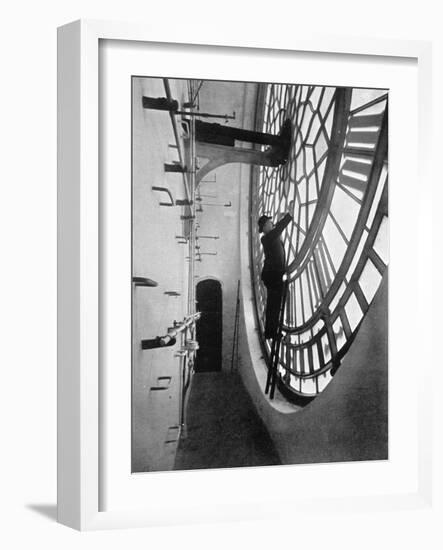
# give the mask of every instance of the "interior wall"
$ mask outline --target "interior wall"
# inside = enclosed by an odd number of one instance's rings
[[[166,95],[162,79],[135,78],[133,82],[133,276],[149,277],[159,283],[157,287],[133,287],[133,347],[132,360],[133,366],[132,389],[132,468],[134,472],[172,469],[177,444],[180,402],[180,359],[174,356],[180,346],[180,340],[173,346],[161,349],[141,350],[141,340],[154,338],[165,334],[174,321],[181,321],[186,313],[187,293],[187,247],[177,243],[176,236],[183,233],[181,217],[183,206],[160,206],[159,202],[170,202],[166,194],[151,190],[152,186],[167,187],[175,199],[185,198],[182,174],[165,173],[163,163],[178,160],[177,150],[168,145],[176,143],[168,112],[142,109],[142,96],[162,97]],[[181,101],[185,98],[185,81],[172,81],[171,86],[172,95]],[[176,292],[180,296],[170,296],[165,292]]]
[[[177,150],[167,145],[176,143],[167,112],[142,109],[141,96],[161,97],[165,95],[162,79],[133,79],[133,275],[150,277],[160,284],[154,288],[133,287],[133,439],[132,443],[133,471],[170,470],[173,466],[177,445],[180,404],[180,363],[175,354],[181,344],[163,349],[141,350],[140,340],[164,334],[173,321],[182,319],[186,312],[188,265],[188,247],[177,243],[176,236],[184,234],[181,220],[182,208],[160,206],[158,202],[169,201],[166,194],[152,190],[152,186],[169,188],[175,200],[185,198],[182,175],[178,173],[164,173],[163,163],[178,160]],[[246,184],[241,177],[250,168],[240,164],[231,164],[219,168],[207,176],[201,185],[203,211],[197,214],[198,235],[219,237],[216,239],[199,239],[202,261],[195,264],[195,284],[209,277],[221,282],[223,315],[222,354],[222,369],[230,370],[240,262],[238,241],[241,186]],[[235,120],[230,120],[229,125],[252,129],[256,89],[256,84],[221,82],[205,82],[200,93],[200,111],[221,114],[235,114]],[[186,80],[169,80],[172,96],[182,103],[187,100]],[[168,291],[178,292],[181,296],[167,296]],[[151,389],[167,385],[166,389],[159,390]],[[200,158],[200,166],[206,161]]]

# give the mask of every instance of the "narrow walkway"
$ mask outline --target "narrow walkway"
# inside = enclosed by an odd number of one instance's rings
[[[281,464],[271,439],[264,425],[258,416],[238,374],[217,373],[196,373],[193,378],[187,411],[187,437],[181,440],[178,447],[174,470],[270,465]]]

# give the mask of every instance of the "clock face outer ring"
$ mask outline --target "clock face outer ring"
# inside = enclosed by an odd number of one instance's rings
[[[382,189],[380,204],[367,242],[373,243],[383,220],[387,213],[387,179],[382,183],[381,169],[387,162],[387,94],[351,112],[352,88],[336,88],[334,94],[333,116],[329,105],[329,115],[333,117],[321,186],[317,185],[318,194],[316,207],[306,231],[305,238],[288,264],[290,289],[298,275],[312,260],[312,252],[321,237],[321,232],[329,212],[336,187],[337,174],[343,175],[340,168],[347,154],[358,155],[349,136],[365,134],[352,134],[353,126],[362,125],[362,120],[379,121],[379,126],[371,136],[374,142],[371,164],[371,172],[364,198],[361,202],[359,218],[356,222],[355,236],[362,235],[362,227],[367,219],[377,190]],[[346,321],[346,315],[334,313],[329,310],[332,299],[342,285],[345,269],[351,262],[360,240],[355,237],[349,244],[345,258],[335,274],[327,292],[313,309],[311,317],[296,327],[286,322],[283,333],[288,339],[297,333],[301,333],[324,321],[325,325],[323,332],[331,345],[329,361],[322,357],[323,366],[312,374],[308,372],[306,378],[316,378],[316,392],[306,393],[302,391],[301,382],[298,389],[289,384],[291,373],[289,369],[279,374],[278,385],[281,392],[290,400],[304,406],[323,391],[327,384],[319,391],[318,379],[328,373],[330,381],[356,336],[359,326],[351,330],[346,325],[346,341],[339,350],[334,349],[335,334],[331,334],[332,324],[340,317]],[[270,346],[263,338],[263,313],[265,292],[260,279],[262,258],[256,257],[260,247],[260,236],[257,231],[256,220],[262,212],[263,206],[257,196],[258,183],[265,172],[283,183],[291,169],[291,156],[287,164],[276,168],[263,168],[253,167],[251,174],[250,205],[250,233],[251,273],[258,330],[265,359],[269,369],[270,359]],[[280,105],[274,110],[272,123],[266,124],[267,85],[261,85],[259,89],[256,114],[256,130],[278,133],[279,126],[288,116],[287,108]],[[293,346],[282,346],[282,352],[279,357],[279,362],[289,364],[297,356],[300,361],[302,349],[294,352]],[[292,154],[300,157],[300,146],[297,151],[297,140],[293,137]],[[292,89],[314,89],[314,87],[290,85]],[[386,265],[379,261],[379,271],[383,276]],[[374,109],[379,104],[379,113],[366,118]],[[369,305],[362,300],[363,318]],[[368,244],[360,254],[367,255],[370,248]],[[309,349],[305,360],[312,361],[312,354]],[[313,348],[315,353],[322,353],[319,345]],[[268,103],[268,118],[271,110]],[[361,155],[369,156],[364,150]],[[351,296],[348,289],[346,297]],[[294,133],[299,132],[295,126]]]

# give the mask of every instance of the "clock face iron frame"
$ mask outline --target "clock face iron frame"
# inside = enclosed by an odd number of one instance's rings
[[[264,338],[264,315],[266,300],[266,290],[260,278],[263,261],[263,253],[256,221],[262,213],[271,216],[275,221],[289,211],[294,219],[282,234],[287,264],[288,289],[277,368],[279,389],[289,399],[303,406],[321,393],[328,385],[351,345],[387,270],[388,260],[388,94],[386,90],[377,90],[284,84],[263,84],[259,87],[256,115],[256,130],[277,134],[284,120],[290,117],[293,127],[291,150],[287,163],[276,167],[254,167],[251,175],[250,210],[250,233],[251,272],[258,329],[268,369],[270,360],[270,344]]]

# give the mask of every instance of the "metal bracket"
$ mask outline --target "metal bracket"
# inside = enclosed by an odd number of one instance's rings
[[[164,163],[164,171],[166,172],[181,173],[185,173],[188,171],[187,170],[186,166],[182,166],[181,164],[177,162],[173,162],[172,164],[170,163]]]
[[[194,202],[187,199],[178,199],[175,201],[175,205],[178,206],[191,206],[193,203]]]
[[[151,279],[143,277],[138,277],[134,276],[133,278],[132,276],[132,281],[136,287],[140,286],[141,287],[154,287],[159,286],[157,282]]]
[[[153,186],[150,188],[154,191],[159,191],[167,194],[170,200],[170,202],[160,202],[159,204],[162,206],[167,206],[169,207],[174,206],[174,200],[172,196],[172,195],[168,189],[164,187]]]

